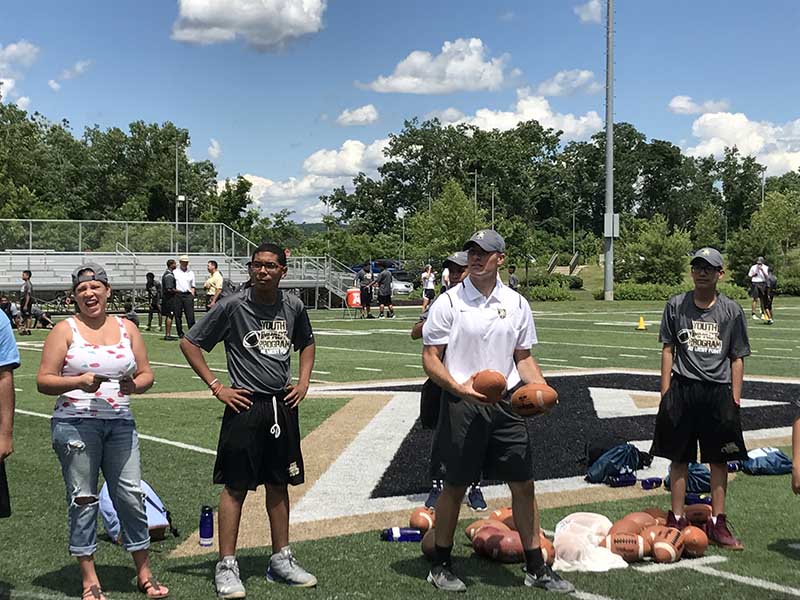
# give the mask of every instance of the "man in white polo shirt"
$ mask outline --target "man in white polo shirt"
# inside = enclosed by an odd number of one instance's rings
[[[175,279],[177,295],[175,302],[175,314],[176,326],[179,338],[184,338],[184,333],[182,323],[182,314],[186,315],[187,330],[192,328],[195,323],[194,306],[194,301],[196,289],[195,276],[192,270],[189,269],[189,257],[183,254],[179,259],[179,268],[173,271],[173,275]]]
[[[440,590],[457,592],[466,590],[464,583],[453,574],[451,564],[453,540],[461,502],[468,485],[481,477],[506,481],[511,489],[513,514],[525,553],[526,569],[524,585],[562,593],[574,592],[574,587],[551,570],[544,562],[540,547],[538,509],[535,504],[532,449],[525,420],[511,411],[509,392],[523,383],[545,383],[544,376],[529,350],[537,341],[531,309],[526,300],[499,280],[498,271],[505,261],[505,241],[494,230],[480,230],[463,247],[468,253],[468,277],[448,291],[432,306],[423,330],[423,365],[427,374],[443,391],[443,400],[432,453],[440,464],[430,468],[443,473],[445,484],[436,504],[435,555],[427,580]],[[496,405],[481,403],[486,398],[473,389],[474,373],[485,369],[495,369],[506,376],[509,393]]]

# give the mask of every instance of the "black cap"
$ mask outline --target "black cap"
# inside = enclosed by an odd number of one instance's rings
[[[82,265],[75,269],[72,274],[72,283],[73,289],[83,282],[88,281],[98,281],[108,285],[108,277],[104,267],[96,263],[89,262]],[[93,273],[89,275],[88,270]]]
[[[718,250],[710,247],[705,247],[697,251],[693,254],[690,262],[693,264],[699,260],[703,260],[712,266],[718,268],[723,268],[723,261],[722,256]]]
[[[473,244],[477,245],[487,252],[505,252],[505,243],[503,238],[495,231],[491,229],[485,229],[477,232],[466,242],[463,248],[466,251]]]

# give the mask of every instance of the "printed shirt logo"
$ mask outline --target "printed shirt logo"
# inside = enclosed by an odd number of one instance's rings
[[[261,354],[268,355],[282,355],[289,352],[291,342],[287,333],[287,326],[286,321],[280,320],[273,321],[261,321],[261,329],[251,331],[244,335],[242,342],[245,348],[256,348]]]
[[[504,319],[507,315],[506,309],[502,308],[498,308],[497,311],[498,314],[501,319]]]
[[[719,336],[719,326],[716,322],[692,321],[692,329],[683,329],[678,332],[678,338],[679,342],[685,345],[689,351],[700,353],[715,354],[720,354],[722,350],[722,342]]]

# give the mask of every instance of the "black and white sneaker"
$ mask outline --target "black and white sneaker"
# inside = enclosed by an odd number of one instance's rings
[[[537,588],[553,592],[566,594],[575,592],[574,586],[554,572],[550,566],[545,565],[539,575],[536,576],[530,573],[526,573],[524,584],[525,586]]]
[[[431,568],[426,580],[439,590],[450,592],[465,592],[467,588],[463,582],[457,577],[453,573],[447,566],[441,565],[436,565]]]

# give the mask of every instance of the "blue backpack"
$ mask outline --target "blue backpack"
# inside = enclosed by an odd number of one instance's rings
[[[640,460],[639,452],[637,448],[631,444],[625,443],[613,447],[602,454],[589,466],[585,480],[590,483],[605,483],[609,478],[618,476],[624,472],[635,472],[639,466]]]
[[[694,463],[693,462],[688,464],[688,472],[686,492],[699,494],[711,491],[710,478],[710,470],[704,464]],[[670,488],[670,478],[668,474],[665,479],[664,486],[668,491]]]
[[[748,452],[748,459],[741,462],[741,470],[751,475],[777,475],[792,473],[792,460],[777,448],[767,447],[752,450]]]
[[[171,515],[151,486],[142,479],[141,486],[143,493],[150,537],[154,541],[159,541],[165,539],[167,528],[174,537],[178,537],[179,533],[172,523]],[[109,494],[107,483],[104,483],[99,496],[99,507],[104,526],[109,537],[116,543],[120,543],[121,528],[118,516]]]

